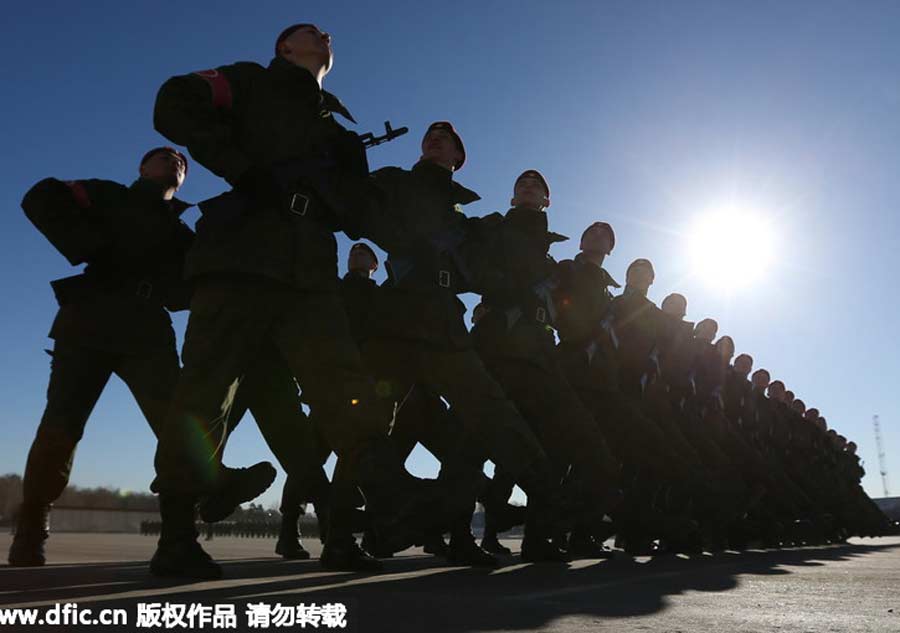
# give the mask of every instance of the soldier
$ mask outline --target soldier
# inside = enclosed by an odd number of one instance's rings
[[[464,307],[456,295],[467,290],[478,290],[480,272],[474,265],[479,235],[489,224],[483,219],[465,217],[459,206],[478,200],[478,195],[455,182],[452,175],[465,163],[465,147],[450,122],[437,122],[430,125],[422,141],[422,157],[410,171],[390,166],[372,173],[381,220],[370,238],[387,253],[388,280],[385,285],[386,317],[383,331],[364,344],[363,351],[372,373],[404,389],[412,383],[423,383],[446,399],[469,441],[462,443],[459,455],[443,460],[439,479],[455,491],[446,495],[447,502],[457,503],[456,515],[470,514],[483,479],[482,462],[487,457],[508,471],[530,498],[529,506],[553,508],[559,488],[546,455],[536,437],[475,353],[463,320]],[[559,559],[559,553],[550,541],[550,525],[557,520],[556,512],[529,512],[526,530],[531,534],[527,557],[533,560]]]
[[[367,487],[367,503],[384,525],[408,526],[409,532],[392,531],[402,548],[416,538],[412,522],[393,522],[400,513],[419,509],[415,483],[392,454],[373,406],[374,388],[364,372],[338,293],[335,230],[353,231],[350,210],[361,208],[356,196],[368,172],[363,148],[358,136],[339,125],[333,114],[353,120],[339,100],[321,87],[333,61],[330,36],[309,23],[287,27],[275,41],[275,57],[266,68],[247,61],[171,78],[160,88],[154,112],[154,127],[174,142],[187,146],[196,160],[234,186],[232,191],[202,203],[195,244],[188,257],[186,274],[195,286],[182,356],[184,365],[157,451],[155,489],[163,497],[207,496],[200,513],[226,515],[243,498],[255,496],[269,485],[271,473],[233,471],[220,467],[220,454],[227,427],[227,413],[238,378],[262,345],[272,343],[301,382],[305,399],[313,407],[335,412],[326,438],[342,459],[350,461]],[[183,564],[185,553],[193,548],[192,528],[174,517],[163,517],[163,535],[150,570],[165,575],[191,573]],[[357,555],[332,539],[333,526],[321,556],[340,565]]]
[[[532,169],[519,174],[513,186],[512,207],[492,229],[489,250],[492,256],[490,270],[496,277],[484,291],[482,301],[489,311],[472,330],[475,348],[485,364],[523,415],[544,447],[561,480],[571,465],[574,479],[570,485],[574,502],[584,504],[590,514],[597,514],[595,522],[580,516],[580,529],[574,531],[571,546],[579,555],[590,556],[605,555],[601,544],[594,542],[592,523],[599,527],[604,514],[612,515],[620,502],[619,465],[609,450],[600,428],[565,377],[556,357],[553,331],[555,310],[551,287],[558,283],[556,262],[549,256],[550,245],[568,239],[549,231],[546,209],[550,206],[550,189],[543,175]],[[523,545],[523,557],[527,559],[529,541],[527,533]]]
[[[29,453],[24,478],[24,498],[14,539],[9,552],[9,563],[15,566],[44,565],[50,506],[67,485],[76,447],[92,410],[113,372],[127,384],[154,433],[158,435],[180,369],[169,312],[186,308],[189,292],[181,277],[184,256],[193,234],[178,217],[190,206],[173,196],[183,184],[188,164],[181,152],[167,146],[149,150],[140,161],[139,177],[130,187],[106,180],[61,181],[51,177],[40,181],[26,195],[21,205],[30,219],[73,265],[88,264],[81,274],[51,282],[60,307],[49,335],[54,341],[46,407]]]

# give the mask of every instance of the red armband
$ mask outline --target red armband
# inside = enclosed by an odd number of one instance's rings
[[[232,92],[230,84],[228,80],[222,73],[215,69],[209,69],[192,73],[205,80],[211,89],[213,106],[217,108],[231,108],[232,104]]]
[[[91,207],[91,201],[86,190],[80,181],[66,181],[65,183],[69,188],[76,203],[80,208],[85,209]]]

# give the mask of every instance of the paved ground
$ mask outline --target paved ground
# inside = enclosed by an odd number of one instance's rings
[[[236,605],[237,628],[207,630],[251,630],[246,612],[248,602],[285,605],[345,603],[347,630],[378,632],[502,631],[729,632],[784,631],[812,632],[900,632],[900,537],[859,540],[840,546],[656,560],[620,558],[612,561],[578,561],[566,566],[526,565],[513,556],[505,567],[492,571],[446,567],[414,550],[389,562],[385,574],[370,576],[320,571],[316,561],[284,562],[272,557],[273,540],[221,538],[205,544],[211,553],[225,562],[226,579],[214,582],[188,583],[151,579],[144,566],[153,549],[154,538],[131,535],[55,534],[48,552],[53,565],[34,570],[0,567],[0,617],[10,607],[37,607],[42,618],[58,603],[76,602],[80,613],[86,609],[123,608],[130,626],[66,627],[73,630],[118,631],[151,630],[137,626],[138,603]],[[62,630],[58,627],[0,625],[0,631]],[[0,548],[5,554],[10,536],[1,535]],[[289,630],[272,624],[270,630]]]

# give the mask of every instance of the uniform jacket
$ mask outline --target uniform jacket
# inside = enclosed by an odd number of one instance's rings
[[[194,234],[178,217],[191,205],[176,199],[163,201],[160,185],[140,178],[129,187],[108,180],[86,180],[65,182],[49,178],[36,184],[25,196],[22,205],[27,214],[55,244],[64,235],[62,252],[77,253],[76,263],[87,263],[83,273],[52,282],[60,307],[50,333],[53,339],[116,352],[126,352],[175,344],[167,308],[174,311],[187,308],[191,289],[183,277],[184,260]]]
[[[385,319],[381,334],[386,337],[417,341],[444,348],[463,348],[471,345],[463,320],[465,308],[455,293],[470,289],[466,262],[470,260],[464,253],[467,235],[478,227],[478,218],[468,218],[462,213],[461,206],[479,199],[478,195],[452,180],[452,172],[436,165],[421,160],[410,171],[389,166],[372,173],[374,220],[366,232],[367,236],[388,254],[386,265],[390,277],[382,287]]]
[[[155,129],[175,143],[185,145],[195,160],[235,186],[250,173],[262,173],[278,184],[278,202],[263,201],[239,189],[200,204],[203,216],[197,223],[197,240],[186,262],[188,278],[211,274],[254,274],[303,289],[335,287],[337,280],[337,254],[333,230],[345,228],[360,206],[354,193],[361,192],[367,176],[364,148],[355,134],[344,129],[334,118],[335,112],[352,121],[349,113],[336,97],[321,89],[310,72],[277,57],[266,67],[248,61],[171,78],[159,90],[154,113]]]

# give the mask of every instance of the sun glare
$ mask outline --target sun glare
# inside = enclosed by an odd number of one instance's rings
[[[761,214],[741,209],[724,209],[699,216],[690,234],[689,252],[692,261],[693,273],[714,286],[725,289],[744,287],[762,279],[771,264],[774,253],[774,232]]]

